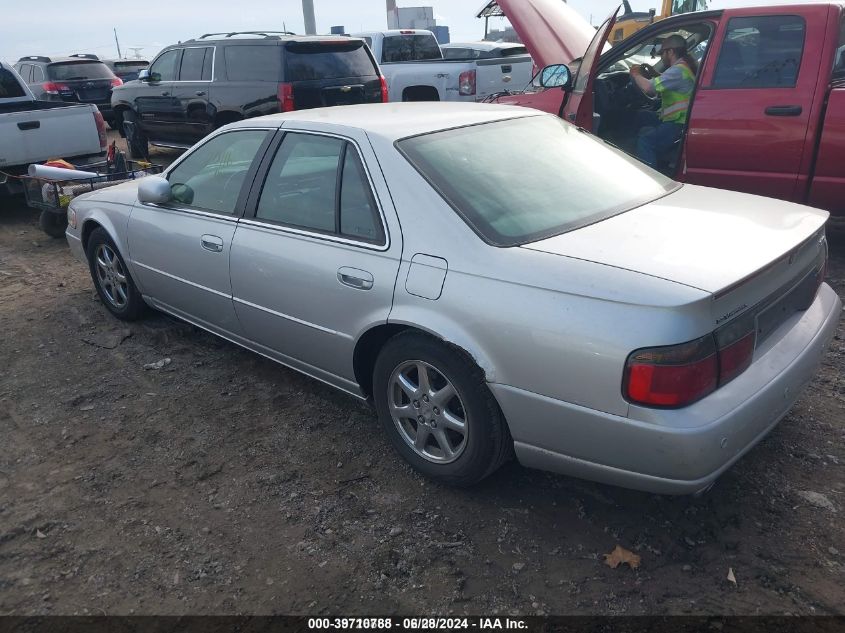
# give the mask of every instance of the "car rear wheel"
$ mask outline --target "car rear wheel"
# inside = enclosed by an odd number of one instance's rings
[[[111,313],[119,319],[129,321],[136,320],[143,314],[145,307],[143,299],[138,291],[123,259],[113,241],[104,229],[98,228],[91,233],[87,248],[87,254],[91,276],[100,299]]]
[[[375,404],[380,420],[397,451],[420,473],[432,479],[452,485],[467,486],[477,483],[500,467],[512,454],[512,441],[503,416],[485,381],[483,373],[462,350],[420,333],[408,332],[397,335],[384,346],[376,362],[373,379]]]
[[[146,160],[149,156],[149,147],[148,140],[139,126],[134,112],[127,110],[122,113],[122,120],[121,124],[124,137],[125,137],[130,158]]]

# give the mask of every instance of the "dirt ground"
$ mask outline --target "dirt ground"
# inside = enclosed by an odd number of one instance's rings
[[[842,324],[815,380],[779,427],[700,498],[660,497],[527,470],[512,462],[473,490],[438,487],[413,473],[393,452],[367,406],[303,376],[160,313],[130,325],[115,321],[97,299],[86,266],[71,258],[66,243],[40,233],[35,216],[20,201],[0,201],[0,614],[452,614],[845,614],[845,328]],[[835,236],[828,281],[845,297],[845,238]],[[642,556],[640,569],[606,567],[603,557],[618,544]],[[167,358],[170,365],[146,371],[143,366]]]

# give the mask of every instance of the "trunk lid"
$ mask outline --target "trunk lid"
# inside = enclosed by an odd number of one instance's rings
[[[498,4],[527,48],[538,67],[542,68],[550,64],[568,63],[584,54],[596,33],[595,29],[569,5],[559,0],[498,0]]]
[[[577,230],[526,245],[522,247],[557,255],[576,258],[642,273],[713,293],[713,320],[718,325],[779,293],[784,294],[818,268],[826,253],[823,226],[829,214],[825,211],[762,197],[694,186],[686,185],[664,198]]]

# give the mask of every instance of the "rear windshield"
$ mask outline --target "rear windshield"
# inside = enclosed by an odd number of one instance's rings
[[[513,246],[568,232],[641,205],[664,195],[680,185],[555,116],[532,116],[522,118],[455,129],[404,139],[397,143],[398,148],[456,211],[486,241],[497,246]]]
[[[14,98],[27,96],[24,90],[16,76],[9,70],[5,68],[0,68],[0,99],[5,98]]]
[[[379,75],[376,67],[363,41],[358,40],[347,42],[296,42],[288,44],[286,48],[286,81],[300,81],[357,77]]]
[[[226,67],[227,78],[232,81],[242,81],[279,82],[281,71],[281,48],[275,45],[264,46],[242,45],[224,46],[224,55]]]
[[[114,74],[110,71],[106,65],[101,62],[85,61],[87,62],[61,62],[48,65],[48,78],[55,80],[63,80],[108,79],[114,77]]]
[[[149,66],[149,62],[143,61],[134,62],[126,61],[118,61],[114,63],[114,68],[119,71],[124,72],[137,72]]]
[[[431,34],[406,34],[385,37],[382,44],[382,63],[414,61],[433,59],[442,59],[442,53],[435,37]]]

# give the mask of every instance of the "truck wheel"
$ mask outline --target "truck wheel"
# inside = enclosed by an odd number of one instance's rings
[[[149,157],[149,147],[147,139],[143,132],[139,126],[134,112],[130,110],[123,112],[122,125],[123,133],[126,139],[129,157],[135,159],[147,160]]]
[[[482,371],[463,351],[422,333],[406,332],[398,335],[387,342],[377,358],[373,375],[373,393],[378,416],[394,447],[415,470],[436,481],[457,486],[473,485],[496,470],[512,455],[513,445],[503,414],[487,385]]]
[[[45,210],[41,212],[39,219],[39,226],[46,234],[54,238],[60,238],[65,236],[65,232],[68,225],[67,215],[64,213],[57,213]]]
[[[136,287],[125,263],[116,246],[104,228],[97,228],[92,233],[87,244],[87,254],[91,276],[100,299],[109,311],[120,320],[133,321],[142,316],[145,309],[145,303]]]

